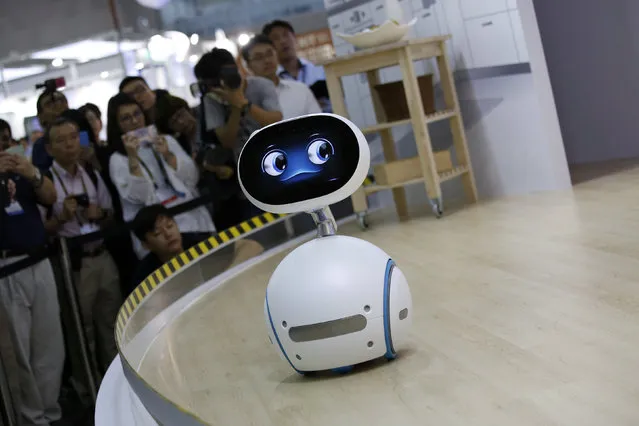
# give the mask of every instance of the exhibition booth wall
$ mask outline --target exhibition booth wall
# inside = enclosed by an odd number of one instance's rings
[[[565,0],[552,2],[535,0],[534,3],[561,125],[569,164],[578,164],[639,157],[639,144],[634,140],[639,131],[636,109],[636,101],[639,90],[639,32],[636,23],[639,12],[639,3],[634,0],[607,1],[587,0]]]

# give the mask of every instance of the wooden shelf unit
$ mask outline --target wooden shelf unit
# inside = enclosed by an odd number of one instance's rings
[[[332,59],[323,63],[325,69],[327,85],[334,113],[348,117],[340,77],[366,72],[374,109],[378,124],[362,129],[364,133],[380,133],[386,163],[397,161],[395,145],[391,131],[392,127],[407,124],[412,125],[417,147],[421,176],[417,178],[413,177],[393,182],[363,186],[352,196],[354,210],[362,219],[369,207],[365,195],[383,190],[392,190],[398,216],[402,219],[408,217],[408,208],[404,186],[417,183],[424,183],[434,213],[439,217],[443,212],[443,204],[441,183],[459,177],[461,177],[468,203],[474,203],[477,199],[477,193],[454,81],[445,45],[450,36],[440,36],[428,38],[407,40],[359,51],[349,55]],[[399,64],[410,117],[392,122],[387,121],[383,107],[374,87],[380,83],[378,70]],[[414,61],[431,58],[436,60],[445,102],[445,109],[426,116],[424,111],[416,73],[414,67]],[[428,125],[441,120],[449,120],[456,157],[454,164],[439,168],[432,147]],[[364,225],[366,221],[360,220],[360,224]]]

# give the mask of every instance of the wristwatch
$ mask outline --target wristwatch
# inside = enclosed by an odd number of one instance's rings
[[[41,171],[36,167],[33,168],[35,169],[33,178],[31,179],[31,183],[32,183],[35,189],[37,189],[41,187],[43,183],[43,177]]]

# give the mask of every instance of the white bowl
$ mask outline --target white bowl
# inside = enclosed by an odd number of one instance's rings
[[[338,36],[358,48],[363,49],[374,47],[399,41],[405,36],[410,28],[416,23],[417,19],[415,18],[408,23],[409,24],[399,25],[389,20],[373,30],[365,30],[355,34],[350,35],[338,33]]]

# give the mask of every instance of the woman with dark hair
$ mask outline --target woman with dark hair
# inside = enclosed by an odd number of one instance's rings
[[[110,158],[109,167],[111,178],[118,191],[122,205],[124,221],[130,221],[142,207],[159,203],[169,208],[181,204],[198,196],[196,187],[199,177],[199,172],[192,158],[183,150],[175,139],[168,135],[155,135],[151,141],[146,141],[144,137],[139,136],[146,126],[146,120],[142,109],[136,101],[124,93],[119,93],[109,100],[107,115],[107,134],[108,144],[114,151]],[[200,233],[204,235],[212,233],[215,229],[209,213],[203,206],[174,216],[182,233]],[[134,249],[140,258],[146,253],[139,240],[134,238]],[[153,134],[152,128],[146,134]]]

